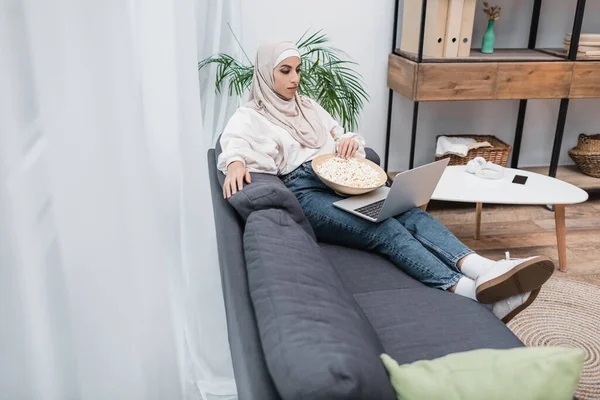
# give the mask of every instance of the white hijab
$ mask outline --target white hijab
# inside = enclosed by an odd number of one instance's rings
[[[293,55],[300,57],[299,50],[292,42],[281,42],[274,44],[264,44],[259,47],[256,58],[252,86],[249,101],[246,106],[255,110],[273,123],[285,129],[296,140],[304,146],[315,149],[320,148],[325,144],[327,137],[326,127],[319,116],[318,111],[310,101],[297,94],[290,100],[286,100],[276,93],[274,86],[274,69],[283,59]]]

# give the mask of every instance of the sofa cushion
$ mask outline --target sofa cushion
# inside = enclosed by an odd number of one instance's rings
[[[395,399],[394,393],[385,370],[379,359],[383,349],[375,333],[351,295],[346,291],[331,264],[322,253],[318,244],[284,211],[271,209],[252,212],[248,218],[244,235],[244,245],[249,285],[267,365],[282,399]]]
[[[345,287],[351,294],[355,294],[380,290],[385,290],[409,288],[425,288],[426,286],[411,277],[398,268],[386,258],[378,254],[351,248],[341,246],[326,244],[321,244],[321,248],[326,257],[329,259],[336,270]]]
[[[380,338],[386,353],[402,364],[420,360],[437,358],[452,353],[461,352],[483,348],[504,349],[524,346],[520,340],[495,316],[484,306],[470,299],[448,292],[426,287],[374,291],[356,294],[355,298]]]
[[[382,359],[391,376],[392,384],[396,390],[398,399],[409,400],[439,399],[456,400],[478,400],[482,399],[495,400],[563,400],[572,398],[579,382],[585,359],[585,352],[581,349],[561,347],[538,347],[501,350],[483,349],[452,354],[433,360],[420,361],[410,364],[400,365],[386,354],[382,355]]]
[[[321,249],[332,263],[346,288],[355,298],[377,333],[387,353],[401,363],[407,363],[423,359],[432,359],[451,353],[482,348],[491,348],[502,349],[523,346],[517,337],[496,317],[490,312],[489,307],[457,295],[428,287],[409,276],[387,259],[374,253],[338,246],[322,244]]]

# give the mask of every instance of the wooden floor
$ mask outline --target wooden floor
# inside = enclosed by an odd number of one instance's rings
[[[473,239],[475,216],[475,204],[433,202],[429,204],[428,211],[448,228],[468,246],[482,255],[494,259],[504,258],[505,251],[510,251],[511,257],[524,257],[534,255],[543,255],[551,257],[558,266],[558,258],[554,216],[553,212],[542,206],[483,205],[480,241]],[[566,207],[567,245],[567,271],[563,273],[556,270],[555,275],[583,281],[600,286],[600,195],[590,195],[590,199],[585,203]]]

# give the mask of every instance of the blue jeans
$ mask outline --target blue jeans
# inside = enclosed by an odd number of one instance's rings
[[[445,290],[455,285],[462,276],[456,265],[460,259],[473,252],[462,243],[445,227],[423,210],[415,208],[380,223],[374,223],[334,207],[332,203],[341,199],[317,177],[308,161],[289,174],[281,177],[284,183],[296,196],[316,234],[319,241],[377,252],[387,257],[409,275],[428,286]]]

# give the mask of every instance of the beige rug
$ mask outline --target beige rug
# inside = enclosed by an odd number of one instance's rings
[[[598,286],[600,287],[600,274],[593,274],[589,275],[583,275],[567,276],[564,278],[574,280],[587,283]]]
[[[586,358],[583,372],[576,396],[582,400],[600,399],[600,287],[572,279],[553,277],[544,286],[535,302],[528,308],[511,321],[507,326],[528,346],[558,346],[580,348],[586,352]]]

